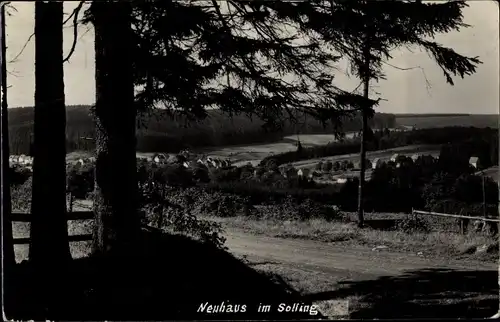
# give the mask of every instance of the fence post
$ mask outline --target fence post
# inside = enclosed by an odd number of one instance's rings
[[[67,206],[68,212],[72,212],[73,210],[73,197],[71,192],[67,193],[67,198],[68,204]]]

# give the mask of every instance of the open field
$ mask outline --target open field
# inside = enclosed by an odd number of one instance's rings
[[[328,143],[336,141],[335,136],[327,134],[307,134],[298,136],[294,135],[286,136],[283,140],[272,143],[250,145],[228,146],[224,147],[200,149],[199,151],[215,157],[226,158],[230,158],[237,165],[241,165],[248,162],[257,163],[264,158],[274,154],[278,154],[297,150],[297,140],[299,139],[303,147],[308,147],[324,145]],[[353,134],[351,133],[346,134],[346,138],[352,138]]]
[[[291,135],[278,142],[262,144],[239,145],[235,145],[220,147],[211,147],[195,149],[193,151],[197,153],[209,155],[218,158],[230,158],[236,166],[243,165],[249,162],[257,164],[264,158],[271,155],[276,154],[293,151],[297,150],[297,135]],[[306,134],[298,137],[304,147],[308,147],[322,145],[335,141],[334,135],[324,134]],[[68,162],[74,162],[79,159],[91,156],[91,152],[85,151],[76,151],[68,153],[67,158]],[[155,152],[137,152],[137,156],[153,156]],[[348,138],[352,137],[353,133],[349,133],[345,136]]]
[[[450,116],[426,114],[420,115],[410,114],[406,115],[402,114],[396,114],[396,124],[403,126],[414,126],[418,128],[432,128],[452,126],[463,126],[467,127],[469,126],[481,128],[489,127],[494,128],[498,128],[499,122],[499,115],[448,115]]]

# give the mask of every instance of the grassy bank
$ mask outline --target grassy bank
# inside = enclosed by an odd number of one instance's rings
[[[270,219],[254,220],[247,217],[240,217],[224,218],[210,217],[209,219],[222,223],[226,228],[243,230],[248,233],[283,238],[314,240],[327,243],[343,244],[347,246],[360,245],[373,248],[381,246],[390,251],[420,254],[427,257],[442,257],[460,259],[471,259],[494,262],[498,260],[498,241],[493,237],[471,233],[463,235],[458,233],[438,231],[426,233],[417,232],[407,233],[396,230],[382,230],[370,228],[359,229],[355,223],[331,222],[321,219],[314,219],[302,221],[282,221]],[[480,248],[485,246],[489,249],[484,251]]]

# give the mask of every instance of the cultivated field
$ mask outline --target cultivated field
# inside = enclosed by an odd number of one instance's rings
[[[204,153],[210,154],[211,156],[223,158],[230,158],[237,165],[244,164],[247,162],[257,163],[264,158],[271,155],[294,151],[297,149],[297,140],[300,140],[303,147],[308,147],[325,145],[336,140],[334,135],[322,134],[308,134],[306,135],[293,135],[287,136],[281,141],[271,143],[250,145],[230,146],[214,148],[208,148],[201,150]],[[351,133],[346,134],[346,138],[352,138],[353,134]]]
[[[256,165],[264,158],[270,155],[293,151],[297,150],[297,139],[300,139],[301,144],[305,147],[324,145],[335,140],[334,135],[322,134],[310,134],[306,135],[295,135],[287,136],[281,141],[272,143],[249,145],[239,145],[219,147],[211,147],[196,149],[193,152],[205,154],[218,158],[230,158],[236,166],[243,165],[249,162]],[[74,162],[79,159],[91,156],[91,152],[85,151],[78,151],[67,154],[67,162]],[[154,155],[154,152],[137,152],[137,156],[150,157]],[[345,137],[352,138],[353,134],[349,132]]]
[[[433,128],[453,126],[463,126],[467,127],[469,126],[481,128],[489,127],[494,128],[498,128],[499,122],[499,115],[453,115],[449,116],[441,115],[423,114],[425,115],[396,115],[396,124],[403,126],[414,126],[418,128]]]

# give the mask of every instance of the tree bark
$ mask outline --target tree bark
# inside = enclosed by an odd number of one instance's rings
[[[136,109],[134,103],[134,91],[131,53],[132,49],[131,6],[128,1],[116,2],[94,1],[91,7],[95,32],[96,99],[94,111],[96,140],[96,162],[94,203],[95,221],[93,241],[93,254],[129,254],[140,233],[140,218],[138,214],[138,193],[136,169]]]
[[[364,72],[363,79],[364,86],[363,91],[363,95],[366,100],[366,106],[363,106],[361,111],[362,115],[362,124],[360,148],[360,172],[358,194],[358,226],[363,228],[364,224],[364,192],[365,184],[366,162],[366,147],[368,123],[368,119],[367,112],[368,114],[369,84],[369,79],[370,81],[369,72],[370,63],[369,58],[369,46],[367,43],[364,52],[364,59],[365,65],[363,68]]]
[[[0,21],[1,35],[1,89],[2,93],[1,112],[1,123],[2,165],[2,201],[3,205],[2,220],[2,263],[3,270],[4,306],[6,317],[10,319],[10,310],[12,303],[12,291],[14,286],[12,282],[12,275],[15,262],[11,216],[11,204],[9,170],[9,138],[8,121],[7,98],[7,82],[6,56],[5,58],[6,48],[5,19],[5,5],[1,5]]]
[[[63,3],[52,1],[45,3],[39,0],[35,5],[35,96],[33,181],[31,211],[32,217],[31,221],[29,259],[36,265],[44,269],[53,270],[63,262],[71,259],[68,240],[66,205],[66,148],[65,144],[66,130],[66,116],[64,90],[63,55],[63,33],[62,29],[63,15]]]

